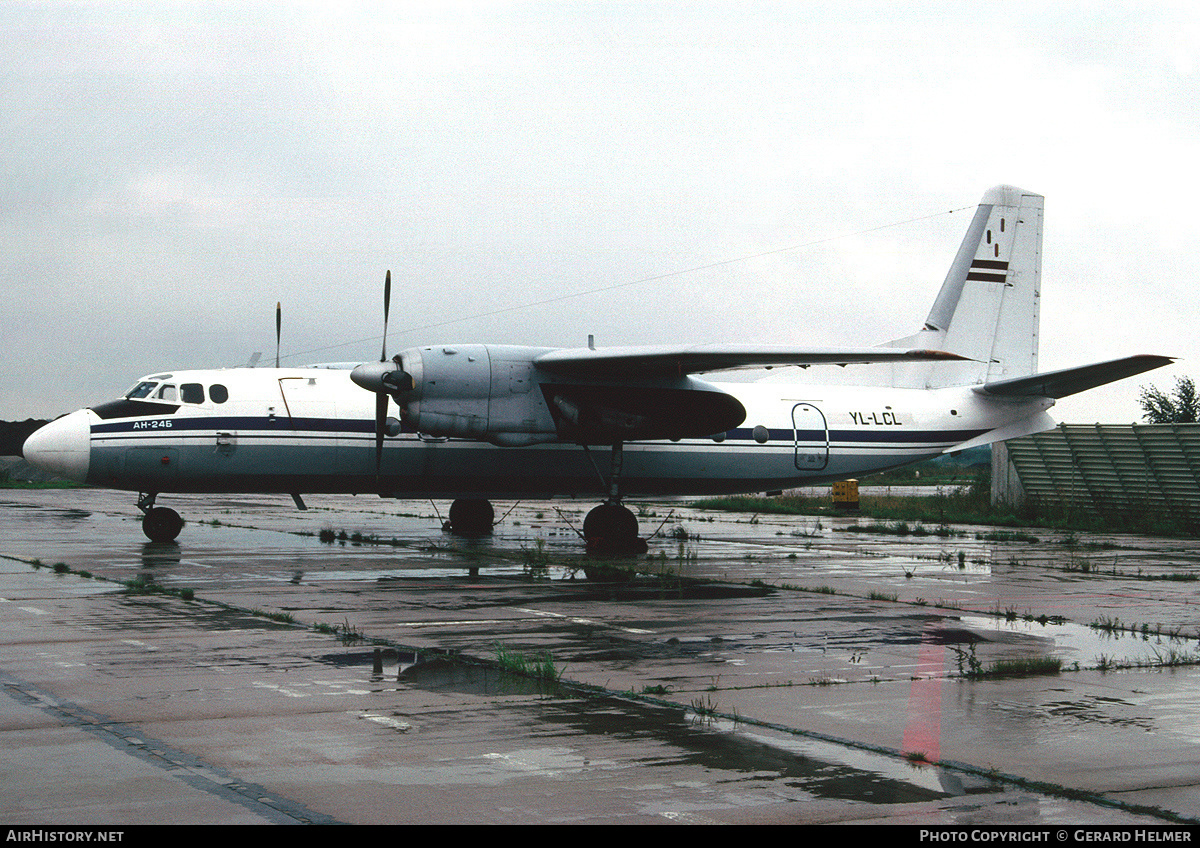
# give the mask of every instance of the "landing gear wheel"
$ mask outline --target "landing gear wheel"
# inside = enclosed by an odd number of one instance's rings
[[[638,524],[636,516],[627,508],[618,503],[609,502],[599,505],[590,511],[584,520],[583,533],[588,554],[615,557],[633,557],[647,552],[647,541],[638,537]]]
[[[173,509],[162,507],[155,507],[147,510],[142,521],[142,527],[145,534],[152,542],[170,542],[175,540],[181,531],[184,523],[180,515]]]
[[[449,512],[448,529],[452,532],[464,535],[486,535],[492,531],[494,519],[494,510],[490,502],[485,499],[461,498],[452,502]]]

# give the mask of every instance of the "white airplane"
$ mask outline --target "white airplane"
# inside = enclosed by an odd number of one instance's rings
[[[463,533],[490,530],[494,514],[489,499],[565,496],[607,498],[586,516],[583,533],[589,551],[612,556],[645,551],[634,514],[620,502],[626,496],[691,495],[771,491],[861,476],[947,453],[1050,429],[1056,425],[1046,410],[1062,397],[1168,364],[1168,356],[1135,356],[1048,373],[1037,373],[1043,197],[1001,185],[986,192],[923,327],[915,336],[879,347],[838,349],[732,345],[560,349],[479,344],[416,347],[387,358],[386,337],[390,271],[385,285],[383,350],[380,361],[356,365],[173,371],[144,376],[124,397],[65,415],[29,436],[23,454],[36,466],[84,484],[138,492],[145,534],[153,541],[174,541],[184,524],[177,511],[154,504],[160,493],[286,493],[303,509],[303,493],[369,493],[396,498],[454,497],[449,524]],[[720,383],[693,376],[725,369],[890,362],[890,387],[768,382]]]

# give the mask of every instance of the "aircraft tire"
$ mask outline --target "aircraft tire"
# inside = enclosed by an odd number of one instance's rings
[[[636,516],[627,508],[618,503],[606,503],[593,508],[585,518],[583,532],[587,553],[598,556],[629,557],[645,553],[648,549],[645,540],[638,537],[638,524]]]
[[[494,510],[489,500],[477,498],[459,498],[452,502],[449,512],[449,528],[452,532],[465,535],[486,535],[492,531],[494,519]]]
[[[175,540],[181,531],[184,523],[182,518],[175,510],[164,507],[156,507],[147,511],[143,518],[142,525],[144,534],[153,542],[170,542]]]

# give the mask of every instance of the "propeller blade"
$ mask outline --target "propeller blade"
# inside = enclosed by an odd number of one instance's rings
[[[377,393],[376,398],[375,432],[376,450],[376,476],[378,476],[381,469],[385,422],[387,409],[388,395],[382,391]],[[391,277],[389,268],[385,276],[384,299],[383,308],[384,314],[382,347],[380,361],[385,362],[387,358],[387,332],[391,292]]]
[[[386,273],[384,295],[384,313],[383,342],[380,361],[386,361],[387,357],[386,350],[388,319],[390,305],[391,283],[390,268]]]
[[[279,355],[281,334],[281,302],[277,302],[276,319],[276,333],[277,337],[275,365],[277,369],[280,367]]]

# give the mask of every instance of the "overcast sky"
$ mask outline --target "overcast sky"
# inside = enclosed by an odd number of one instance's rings
[[[592,332],[600,345],[738,341],[824,346],[877,344],[916,332],[932,303],[979,199],[988,187],[1005,182],[1046,195],[1040,364],[1043,371],[1141,352],[1179,356],[1181,364],[1061,402],[1052,414],[1070,422],[1139,420],[1138,386],[1200,373],[1196,272],[1200,233],[1194,206],[1200,194],[1200,7],[1193,3],[500,2],[478,3],[9,2],[0,4],[0,220],[3,322],[0,328],[0,418],[48,417],[118,396],[142,375],[166,369],[238,365],[257,351],[274,360],[274,304],[283,301],[283,364],[378,358],[384,271],[395,280],[388,352],[417,344],[466,341],[581,347]]]

